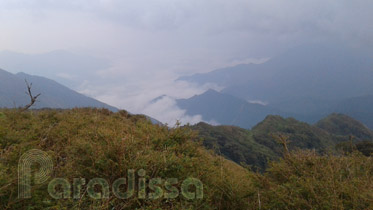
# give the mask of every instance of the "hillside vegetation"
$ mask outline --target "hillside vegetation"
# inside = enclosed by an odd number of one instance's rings
[[[72,109],[74,110],[58,111],[50,110],[21,113],[14,110],[3,110],[0,119],[0,209],[168,209],[240,209],[248,205],[245,198],[251,188],[250,173],[236,164],[208,152],[194,142],[190,141],[193,135],[190,131],[183,128],[170,129],[153,124],[144,117],[130,115],[124,111],[113,113],[104,109]],[[54,166],[52,178],[65,178],[72,182],[73,178],[84,178],[88,181],[94,178],[102,178],[108,181],[111,187],[115,179],[127,176],[128,170],[134,169],[136,173],[143,168],[146,172],[146,180],[158,177],[163,179],[176,178],[180,181],[172,184],[179,190],[182,181],[190,177],[198,179],[203,183],[203,199],[188,200],[181,196],[171,199],[142,199],[137,196],[137,183],[135,193],[130,199],[119,199],[111,193],[107,199],[96,200],[88,197],[83,188],[82,193],[78,199],[61,199],[55,200],[48,195],[47,182],[40,185],[32,185],[32,197],[28,199],[17,199],[17,166],[20,156],[31,149],[39,149],[47,152],[53,160]],[[155,192],[147,189],[147,192]]]
[[[190,128],[198,132],[198,138],[203,138],[203,144],[206,148],[210,149],[223,156],[234,161],[239,164],[250,165],[254,170],[257,169],[264,170],[267,165],[269,160],[275,160],[278,156],[274,151],[267,147],[263,145],[256,142],[251,131],[237,127],[233,126],[213,126],[202,122]]]
[[[327,153],[337,154],[341,152],[352,152],[350,142],[351,136],[353,147],[368,156],[372,151],[373,139],[372,131],[361,123],[345,115],[339,114],[332,114],[313,125],[298,121],[293,118],[284,118],[280,116],[269,115],[265,119],[250,130],[248,130],[233,126],[214,126],[204,123],[200,123],[189,127],[199,133],[198,137],[203,139],[203,145],[207,148],[212,150],[239,164],[243,163],[249,165],[254,169],[258,169],[262,171],[266,168],[269,160],[278,160],[283,154],[283,148],[277,139],[279,135],[287,136],[289,150],[304,149],[314,150],[319,154],[329,154]]]
[[[336,209],[373,209],[373,161],[372,157],[366,157],[358,153],[352,153],[346,156],[317,155],[314,151],[294,151],[278,162],[273,162],[264,176],[258,175],[256,181],[253,181],[257,184],[257,196],[251,202],[256,203],[255,207],[261,206],[262,209]]]
[[[322,129],[327,131],[332,134],[344,136],[348,135],[352,135],[357,138],[361,140],[372,140],[373,138],[373,132],[363,124],[360,122],[346,115],[334,113],[316,123],[316,126]]]
[[[44,110],[23,112],[16,110],[0,110],[0,209],[157,209],[332,209],[373,209],[373,164],[372,157],[367,157],[356,151],[342,156],[320,155],[313,151],[292,151],[274,161],[270,161],[265,173],[257,173],[252,171],[203,148],[195,131],[187,127],[170,128],[159,125],[153,125],[145,116],[131,115],[124,111],[113,113],[105,109]],[[40,184],[32,182],[31,198],[18,198],[18,165],[24,154],[35,148],[48,153],[53,163],[53,170],[48,181]],[[220,137],[223,142],[227,132],[238,141],[230,143],[233,151],[242,147],[251,148],[259,154],[276,154],[261,144],[254,138],[255,132],[242,129],[237,133],[233,131],[239,128],[222,126],[219,133],[212,135],[210,141]],[[131,170],[135,171],[134,195],[122,199],[113,193],[115,180],[128,177]],[[64,199],[57,199],[48,194],[48,183],[55,178],[65,178],[71,185],[73,192],[61,195]],[[88,190],[87,184],[96,178],[107,180],[109,192],[103,185],[94,186],[93,190]],[[182,183],[189,178],[199,179],[202,184],[185,188]],[[184,191],[195,192],[193,200],[181,193],[176,198],[175,193]],[[76,191],[76,180],[86,179],[86,183],[80,183],[81,191]],[[124,192],[132,184],[128,183],[118,189]],[[54,189],[58,193],[63,193],[64,184]],[[37,165],[31,167],[33,174],[42,167]],[[241,135],[255,140],[248,143]],[[249,156],[236,156],[241,158],[255,160]],[[210,128],[208,124],[200,124],[199,126]]]

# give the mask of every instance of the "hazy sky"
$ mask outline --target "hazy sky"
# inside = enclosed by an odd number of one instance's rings
[[[0,51],[7,50],[31,54],[47,52],[62,49],[78,54],[93,56],[103,59],[107,59],[111,67],[78,75],[81,83],[77,90],[129,111],[146,113],[171,123],[176,119],[193,122],[199,120],[199,116],[185,117],[182,110],[176,109],[172,97],[189,97],[210,87],[198,87],[173,80],[181,75],[203,72],[240,63],[259,62],[299,44],[333,40],[356,46],[373,46],[373,1],[367,0],[186,0],[0,0]],[[146,104],[149,100],[163,94],[172,96],[156,106]],[[56,75],[73,76],[63,72],[56,72]]]

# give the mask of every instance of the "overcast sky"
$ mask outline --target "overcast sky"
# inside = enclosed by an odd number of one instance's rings
[[[149,114],[163,121],[171,123],[176,119],[192,122],[200,120],[199,116],[184,116],[183,111],[176,108],[172,98],[166,99],[155,107],[148,106],[147,101],[164,93],[172,97],[188,97],[206,90],[209,86],[199,87],[173,80],[179,76],[199,72],[207,72],[214,69],[242,63],[260,62],[299,44],[333,40],[356,46],[373,46],[373,1],[369,0],[217,0],[0,0],[0,51],[6,50],[30,54],[41,53],[62,49],[73,53],[105,59],[110,63],[110,67],[80,74],[81,85],[75,89],[108,103],[133,112]],[[71,72],[55,72],[68,78]]]

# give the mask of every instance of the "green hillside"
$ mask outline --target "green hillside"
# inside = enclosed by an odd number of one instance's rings
[[[372,131],[367,128],[361,123],[345,115],[337,114],[333,114],[312,125],[298,121],[292,118],[285,118],[278,116],[269,115],[265,119],[250,130],[248,130],[233,126],[212,126],[205,123],[200,123],[190,127],[199,133],[199,137],[203,139],[203,143],[206,148],[211,149],[229,159],[234,161],[239,164],[243,163],[259,169],[264,170],[267,166],[268,160],[275,160],[279,158],[283,155],[283,146],[278,142],[277,138],[281,135],[286,137],[289,142],[288,145],[289,150],[302,149],[316,150],[319,154],[336,153],[338,148],[349,142],[351,135],[354,143],[359,151],[366,151],[362,153],[368,154],[370,146],[373,141]],[[362,139],[367,142],[361,143]]]
[[[281,155],[282,148],[280,144],[274,139],[273,135],[283,134],[287,136],[289,141],[290,141],[289,146],[290,149],[300,148],[303,149],[315,149],[320,152],[325,152],[334,148],[334,144],[336,140],[332,135],[325,131],[321,129],[308,124],[303,122],[298,121],[293,118],[283,118],[279,116],[267,116],[266,119],[257,125],[252,129],[254,139],[259,143],[264,145],[272,149],[276,154]]]
[[[313,151],[289,151],[284,157],[278,156],[278,160],[269,162],[265,173],[256,173],[233,162],[204,149],[195,139],[205,138],[205,145],[221,147],[220,151],[241,153],[248,149],[254,150],[252,155],[263,158],[259,155],[276,155],[256,140],[260,129],[281,127],[282,132],[291,126],[302,131],[292,133],[310,132],[308,125],[289,119],[283,119],[272,116],[251,131],[229,126],[216,127],[201,123],[192,128],[184,127],[169,128],[161,125],[154,125],[143,115],[132,115],[125,111],[114,113],[104,109],[80,109],[68,110],[35,110],[24,112],[14,109],[0,111],[0,209],[51,209],[55,210],[66,209],[150,209],[154,210],[165,209],[207,209],[372,209],[373,190],[373,164],[372,157],[368,157],[356,152],[342,156],[320,155]],[[27,179],[30,178],[30,197],[20,189],[27,189]],[[252,156],[233,156],[245,161],[254,160]],[[28,174],[27,167],[34,176],[29,177],[21,174]],[[191,129],[199,129],[200,137]],[[39,173],[43,168],[45,173]],[[48,168],[49,163],[54,167]],[[228,142],[233,139],[237,141]]]
[[[133,116],[124,111],[113,113],[104,109],[74,109],[62,111],[47,110],[43,111],[32,111],[23,113],[15,110],[3,110],[0,119],[0,209],[197,209],[240,209],[248,205],[246,200],[248,192],[251,188],[250,173],[243,168],[232,162],[219,157],[206,151],[196,143],[190,141],[193,135],[190,130],[182,128],[171,129],[158,125],[154,125],[143,116]],[[63,178],[73,182],[73,178],[84,178],[87,182],[95,178],[104,178],[111,187],[118,178],[126,177],[130,170],[135,170],[137,184],[140,178],[137,174],[142,169],[146,171],[145,180],[156,178],[167,179],[178,178],[168,189],[164,189],[163,197],[156,199],[149,199],[150,193],[160,192],[146,188],[147,193],[143,199],[138,193],[139,189],[136,183],[134,195],[127,199],[120,199],[111,192],[106,199],[93,199],[85,193],[85,186],[75,199],[53,199],[48,193],[48,183],[32,185],[32,197],[28,199],[17,199],[17,165],[21,155],[32,149],[37,149],[47,152],[53,162],[54,168],[49,181],[54,178]],[[203,197],[190,200],[181,195],[174,197],[175,192],[181,191],[181,184],[188,178],[199,179],[203,184]],[[167,184],[157,183],[162,186]]]
[[[330,133],[337,135],[343,135],[341,136],[351,135],[355,137],[356,138],[363,140],[372,140],[373,138],[373,132],[363,124],[360,122],[346,115],[340,114],[332,114],[327,117],[323,119],[316,123],[316,126]]]
[[[198,137],[203,139],[203,144],[206,148],[214,150],[218,154],[220,154],[227,158],[236,162],[240,164],[247,164],[253,166],[253,170],[258,168],[262,170],[267,166],[268,160],[272,160],[278,157],[271,149],[261,144],[257,143],[254,139],[251,131],[237,127],[233,126],[212,126],[208,124],[204,123],[200,123],[190,128],[198,132]]]

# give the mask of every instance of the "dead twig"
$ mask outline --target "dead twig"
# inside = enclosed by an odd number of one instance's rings
[[[21,109],[21,111],[25,111],[29,109],[32,105],[33,106],[37,99],[41,94],[40,93],[35,96],[33,96],[31,91],[32,85],[32,83],[29,84],[27,80],[25,78],[25,82],[27,86],[27,90],[26,94],[28,94],[30,98],[30,103]]]

